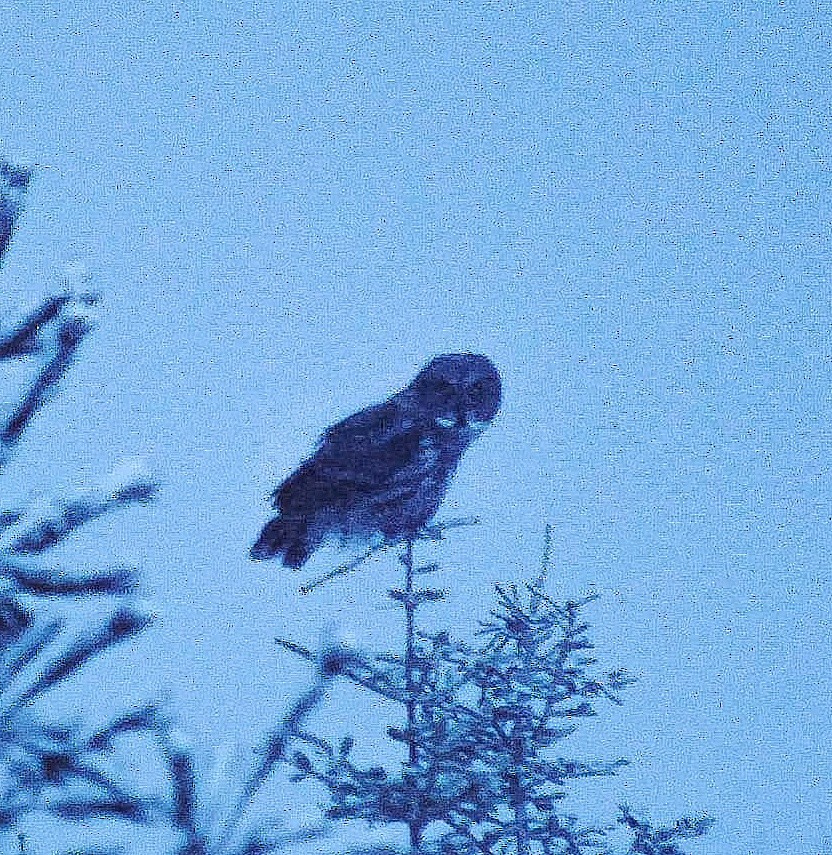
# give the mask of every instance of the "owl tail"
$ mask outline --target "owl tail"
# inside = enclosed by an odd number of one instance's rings
[[[306,562],[317,545],[310,543],[308,527],[304,522],[296,520],[290,520],[277,517],[268,522],[261,532],[259,538],[250,551],[250,557],[255,560],[264,560],[279,557],[284,565],[293,569],[298,569]]]

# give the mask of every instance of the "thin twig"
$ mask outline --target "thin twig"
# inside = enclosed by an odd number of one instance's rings
[[[300,593],[307,594],[321,585],[333,579],[357,571],[371,556],[401,541],[386,540],[370,547],[361,555],[304,585],[299,588]],[[480,524],[480,519],[476,517],[459,517],[424,527],[412,540],[406,541],[411,543],[416,540],[426,540],[437,541],[442,539],[445,531],[450,529],[471,526]],[[414,572],[426,572],[418,567]]]
[[[337,577],[351,573],[357,570],[370,558],[376,553],[388,547],[390,543],[385,541],[380,544],[373,545],[361,555],[308,583],[299,588],[300,594],[307,594],[321,585]]]
[[[216,851],[220,853],[226,850],[240,827],[254,798],[278,762],[286,759],[290,741],[300,733],[300,725],[320,703],[334,675],[329,675],[321,671],[317,683],[298,699],[278,727],[270,732],[258,752],[262,758],[246,781],[232,810],[222,823],[216,842]]]
[[[479,525],[481,522],[480,518],[474,516],[453,518],[448,520],[424,527],[420,532],[418,532],[415,539],[437,541],[442,539],[445,531],[449,529]]]

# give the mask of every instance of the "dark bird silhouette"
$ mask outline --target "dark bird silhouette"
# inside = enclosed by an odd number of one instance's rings
[[[394,542],[414,537],[435,514],[464,451],[496,416],[501,400],[501,376],[485,356],[466,353],[438,356],[422,369],[411,384],[381,403],[367,408],[330,427],[322,436],[315,452],[271,494],[278,515],[267,523],[250,553],[253,560],[279,557],[285,566],[298,569],[327,538],[370,543]]]

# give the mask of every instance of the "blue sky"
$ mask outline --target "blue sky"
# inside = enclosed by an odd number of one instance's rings
[[[438,550],[452,594],[435,616],[463,630],[488,611],[491,584],[536,572],[545,524],[554,525],[555,595],[603,594],[590,612],[604,664],[625,665],[642,678],[623,707],[590,722],[574,751],[633,760],[617,781],[600,783],[576,809],[611,813],[622,798],[660,819],[705,810],[719,821],[698,853],[822,853],[832,848],[830,725],[830,381],[832,377],[829,229],[832,18],[822,4],[579,3],[229,4],[34,4],[4,4],[2,154],[37,168],[28,208],[3,270],[3,311],[34,304],[80,264],[105,297],[100,323],[60,397],[35,425],[19,461],[20,493],[97,478],[125,455],[143,455],[165,484],[159,504],[105,521],[61,549],[65,560],[138,562],[161,620],[135,648],[92,668],[87,676],[111,702],[167,690],[206,756],[228,736],[247,749],[287,703],[305,671],[273,647],[275,634],[313,643],[335,630],[369,645],[398,632],[398,616],[382,599],[395,574],[385,566],[301,599],[289,571],[248,561],[247,548],[267,515],[266,494],[311,448],[323,427],[403,386],[434,353],[468,350],[489,354],[504,375],[504,412],[463,461],[444,512],[479,515],[484,522]],[[312,573],[340,559],[333,552],[317,556]],[[360,719],[366,698],[341,701]]]

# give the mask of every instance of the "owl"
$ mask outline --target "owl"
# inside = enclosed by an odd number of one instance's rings
[[[501,382],[499,372],[487,357],[466,353],[437,356],[423,368],[409,385],[383,402],[360,411],[324,431],[316,450],[271,494],[277,515],[266,524],[249,554],[256,560],[278,557],[286,567],[300,568],[321,544],[334,538],[341,542],[369,544],[400,541],[412,538],[434,517],[465,449],[494,420],[501,402]]]

